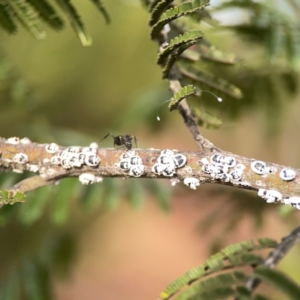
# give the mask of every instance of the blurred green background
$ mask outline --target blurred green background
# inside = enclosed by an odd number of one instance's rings
[[[28,194],[26,203],[2,208],[0,212],[0,281],[1,299],[50,299],[51,294],[55,299],[67,300],[92,299],[115,300],[156,299],[166,285],[187,270],[203,262],[212,251],[230,243],[257,237],[268,236],[279,239],[298,223],[299,214],[274,205],[266,205],[252,193],[238,193],[233,189],[204,186],[193,193],[181,185],[171,193],[167,179],[162,181],[105,179],[103,184],[91,187],[83,187],[74,179],[65,179],[57,186],[44,188]],[[136,135],[141,147],[167,148],[193,151],[197,148],[178,114],[167,112],[167,105],[160,107],[159,114],[163,121],[157,122],[156,115],[159,105],[170,98],[167,81],[161,81],[161,70],[155,63],[158,45],[149,40],[148,13],[137,1],[110,1],[107,5],[113,20],[110,26],[105,25],[102,17],[88,1],[74,1],[93,39],[93,47],[83,48],[69,26],[60,33],[47,30],[48,38],[43,41],[35,41],[23,28],[13,37],[1,32],[1,78],[9,77],[2,86],[0,117],[1,137],[26,136],[33,141],[42,143],[55,142],[64,145],[85,145],[100,140],[106,133]],[[264,101],[263,85],[252,108],[245,108],[239,119],[227,118],[223,126],[217,131],[202,129],[203,134],[220,148],[242,155],[295,167],[300,165],[298,134],[300,106],[297,95],[281,101],[277,114],[271,113],[274,103]],[[207,31],[208,38],[223,49],[234,52],[245,60],[244,66],[258,65],[263,61],[262,75],[276,66],[266,68],[267,63],[261,46],[255,46],[248,41],[239,39],[230,31]],[[294,265],[299,263],[298,248],[279,265],[300,283]],[[2,189],[29,175],[18,175],[3,174],[0,178]],[[15,83],[8,96],[5,86],[10,79]],[[220,117],[227,104],[225,100],[216,111]],[[112,147],[112,141],[107,138],[101,145]],[[269,130],[271,124],[280,125],[276,130]],[[256,82],[252,83],[247,89],[254,90]]]

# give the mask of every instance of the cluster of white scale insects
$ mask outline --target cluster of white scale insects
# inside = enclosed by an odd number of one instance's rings
[[[181,154],[175,154],[173,150],[165,149],[167,150],[162,150],[159,157],[157,158],[157,162],[153,165],[152,170],[155,174],[160,175],[166,176],[167,177],[171,177],[175,175],[176,173],[176,169],[182,167],[186,164],[187,160],[185,155]]]
[[[290,205],[300,210],[300,197],[297,196],[287,197],[284,198],[282,194],[275,190],[267,190],[262,188],[258,190],[258,195],[264,199],[265,199],[267,203],[277,203],[279,202]],[[264,177],[268,176],[268,174],[275,175],[277,172],[277,168],[273,167],[268,167],[265,162],[261,161],[253,161],[251,164],[251,168],[253,172]],[[286,182],[294,180],[296,177],[296,172],[292,169],[285,168],[280,171],[279,176],[282,180]]]
[[[60,147],[56,143],[52,143],[45,146],[47,152],[54,154],[50,159],[50,162],[55,165],[61,165],[63,168],[68,169],[75,167],[79,168],[85,165],[92,167],[96,167],[100,164],[101,160],[97,154],[99,146],[95,143],[91,143],[89,147],[70,146],[64,150],[60,150]],[[217,153],[211,156],[210,159],[204,158],[200,160],[203,172],[210,175],[213,180],[218,179],[224,182],[230,182],[236,185],[250,186],[248,182],[243,181],[243,174],[245,167],[243,164],[237,164],[234,156],[228,156]],[[167,149],[161,151],[156,163],[153,165],[152,170],[155,174],[169,177],[173,177],[176,173],[176,169],[182,167],[186,164],[187,160],[185,155]],[[138,177],[143,176],[145,169],[142,160],[134,150],[124,152],[121,156],[121,161],[116,165],[131,176]],[[258,190],[258,195],[267,201],[267,203],[280,203],[288,204],[300,210],[300,197],[296,196],[289,197],[285,197],[279,192],[275,190],[267,190],[262,188]],[[278,171],[276,167],[272,166],[268,166],[262,161],[254,160],[251,164],[251,170],[265,179],[268,175],[275,175]],[[82,184],[89,184],[103,181],[102,178],[89,173],[79,175],[79,179]],[[285,168],[280,171],[279,176],[284,182],[293,181],[296,177],[296,173],[293,169]],[[17,153],[13,158],[13,162],[20,164],[28,164],[28,156],[24,153]],[[27,138],[20,139],[17,137],[11,137],[5,141],[9,144],[28,144],[32,142]],[[199,179],[191,177],[184,179],[184,184],[193,189],[200,185]],[[37,172],[39,167],[34,167],[31,171]],[[171,184],[174,185],[180,180],[177,180]]]
[[[133,150],[125,152],[121,156],[121,161],[116,165],[119,167],[124,171],[128,171],[130,176],[139,177],[143,175],[145,170],[142,160],[134,150]]]
[[[61,165],[64,169],[69,169],[73,167],[80,167],[86,165],[92,167],[97,167],[101,162],[100,158],[97,154],[98,150],[98,145],[95,143],[93,143],[88,147],[71,146],[62,151],[56,143],[52,143],[45,146],[46,151],[55,154],[50,158],[50,162],[55,165]]]
[[[210,163],[206,157],[199,161],[203,164],[202,168],[203,172],[210,175],[213,180],[218,179],[224,182],[231,182],[236,185],[238,184],[243,185],[249,185],[249,183],[242,181],[243,177],[243,174],[245,167],[243,164],[237,164],[236,159],[232,156],[228,156],[222,155],[218,153],[210,156]]]
[[[98,145],[95,143],[91,143],[89,147],[70,146],[64,150],[60,150],[59,145],[52,143],[45,146],[46,151],[55,154],[50,158],[50,162],[55,165],[59,165],[66,169],[71,169],[69,168],[75,167],[79,168],[85,165],[92,167],[96,167],[100,164],[101,160],[97,154],[98,150]],[[81,183],[86,185],[95,183],[100,182],[104,179],[94,175],[90,173],[84,173],[79,176],[79,180]]]

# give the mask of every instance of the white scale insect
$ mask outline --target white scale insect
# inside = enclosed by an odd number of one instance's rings
[[[277,172],[277,168],[273,166],[267,167],[266,163],[262,161],[256,161],[258,160],[251,162],[251,168],[253,172],[259,175],[265,175],[265,177],[268,173],[271,174],[275,174]]]
[[[171,177],[175,175],[176,173],[176,169],[182,167],[186,164],[187,160],[185,155],[181,154],[174,154],[173,150],[166,149],[161,151],[159,158],[158,156],[157,162],[153,165],[152,170],[155,174],[160,175],[166,176],[167,177]]]
[[[200,183],[199,179],[191,177],[189,178],[185,178],[184,180],[184,184],[188,186],[192,189],[196,190],[197,186],[201,185],[200,184]]]
[[[46,151],[49,153],[55,153],[59,151],[59,146],[55,143],[50,143],[52,144],[47,144],[45,147]]]
[[[275,190],[271,190],[259,189],[258,192],[258,196],[259,196],[266,200],[267,203],[272,203],[281,202],[283,197],[281,193]]]
[[[101,182],[103,181],[103,178],[101,177],[95,176],[94,174],[88,173],[84,173],[79,176],[79,181],[84,185],[85,185]]]
[[[279,175],[281,179],[283,179],[285,181],[289,181],[293,180],[296,176],[296,172],[294,170],[290,169],[283,168],[285,169],[282,169]]]
[[[142,176],[144,174],[145,168],[143,164],[142,159],[138,156],[134,150],[133,150],[126,152],[121,155],[121,160],[118,165],[121,169],[125,171],[129,171],[129,175],[131,176],[138,177]]]
[[[296,196],[294,196],[287,198],[283,199],[283,203],[288,204],[294,207],[299,210],[300,210],[300,197]]]
[[[19,164],[26,164],[28,161],[28,156],[26,154],[22,153],[18,153],[13,157],[13,161]]]

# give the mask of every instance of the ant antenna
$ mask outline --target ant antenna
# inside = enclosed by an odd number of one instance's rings
[[[167,100],[165,101],[160,105],[159,106],[157,110],[157,116],[156,117],[157,121],[160,121],[160,116],[159,118],[158,112],[161,106],[168,102],[172,101],[171,100]]]
[[[204,92],[210,93],[211,94],[216,97],[216,98],[218,102],[222,102],[224,100],[220,97],[219,97],[215,94],[214,93],[207,90],[201,90],[201,93]]]

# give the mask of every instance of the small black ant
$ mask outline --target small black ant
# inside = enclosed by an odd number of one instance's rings
[[[126,146],[124,147],[128,150],[131,150],[132,148],[132,140],[134,139],[137,148],[137,140],[135,136],[132,136],[128,134],[124,135],[121,135],[115,136],[110,133],[108,133],[100,142],[107,138],[109,136],[111,136],[114,140],[114,148],[117,144],[117,146]]]

